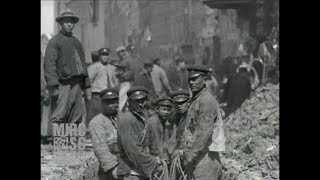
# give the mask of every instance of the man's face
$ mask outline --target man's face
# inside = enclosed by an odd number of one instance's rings
[[[119,103],[118,98],[114,98],[116,99],[104,100],[102,101],[103,111],[105,114],[112,115],[116,115],[118,111],[118,107]]]
[[[183,102],[179,102],[175,103],[176,106],[178,111],[179,111],[180,114],[183,114],[188,110],[189,102],[187,101]]]
[[[158,106],[156,110],[161,120],[167,120],[172,108],[171,106],[165,106],[162,105]]]
[[[152,66],[146,66],[144,67],[145,69],[147,74],[151,73],[151,72],[153,68]]]
[[[103,64],[107,64],[109,61],[109,56],[106,54],[102,54],[101,56],[100,54],[100,59]]]
[[[129,99],[129,106],[135,111],[139,113],[142,113],[145,107],[146,103],[146,98],[141,99],[133,100]]]
[[[72,32],[75,25],[74,21],[70,18],[64,18],[66,19],[62,19],[60,24],[62,28],[62,30],[66,31],[66,32],[70,33]]]
[[[126,55],[126,51],[120,51],[118,54],[119,58],[124,58]]]
[[[206,77],[203,75],[201,75],[196,77],[190,78],[188,79],[188,83],[190,88],[192,92],[195,92],[201,90],[204,86],[206,82]]]

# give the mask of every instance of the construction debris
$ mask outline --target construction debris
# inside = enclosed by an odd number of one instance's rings
[[[268,84],[257,89],[251,98],[246,100],[238,110],[228,116],[224,121],[225,126],[226,144],[226,152],[222,156],[221,160],[223,165],[223,179],[228,180],[270,180],[279,179],[279,85]]]
[[[97,180],[98,178],[97,171],[98,173],[99,163],[94,155],[92,150],[86,151],[54,151],[52,145],[42,145],[41,150],[41,180],[68,180],[72,179],[77,180]]]

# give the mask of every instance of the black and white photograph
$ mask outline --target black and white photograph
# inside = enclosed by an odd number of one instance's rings
[[[279,0],[41,0],[41,180],[276,180],[280,179],[279,154],[279,36]]]

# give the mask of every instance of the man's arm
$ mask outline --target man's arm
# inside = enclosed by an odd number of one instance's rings
[[[187,164],[191,164],[195,163],[201,153],[207,150],[208,150],[209,143],[211,142],[211,139],[214,127],[215,122],[217,118],[217,104],[209,97],[207,98],[202,98],[199,103],[199,118],[197,121],[195,132],[195,137],[190,147],[185,149],[184,150],[185,163]]]
[[[172,91],[170,86],[169,83],[166,72],[162,69],[160,72],[162,82],[168,93],[171,93]]]
[[[127,120],[122,120],[123,122],[119,123],[118,131],[118,135],[121,141],[122,146],[130,162],[131,162],[148,177],[151,175],[156,168],[157,164],[157,160],[156,157],[151,155],[143,146],[139,139],[137,134],[135,125],[131,122]]]
[[[44,73],[48,87],[58,86],[59,84],[59,80],[58,82],[59,77],[56,71],[56,63],[58,55],[58,48],[56,43],[53,38],[53,40],[49,41],[45,52],[44,63]]]
[[[92,142],[95,153],[98,159],[100,164],[104,171],[105,172],[113,168],[118,164],[116,156],[111,153],[109,148],[107,144],[106,131],[106,129],[100,124],[94,123],[90,123],[89,125],[89,129],[91,133],[92,137]]]
[[[88,73],[89,78],[91,85],[94,83],[95,79],[96,78],[98,73],[97,74],[97,69],[95,65],[97,64],[91,64],[91,66],[89,66],[87,71]]]
[[[155,156],[159,156],[162,152],[161,147],[160,149],[158,140],[155,135],[155,131],[152,125],[151,124],[147,124],[147,128],[149,144],[149,149],[151,154]],[[147,119],[147,123],[151,122],[150,121],[150,119]]]

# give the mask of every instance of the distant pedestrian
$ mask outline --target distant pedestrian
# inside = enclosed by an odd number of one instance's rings
[[[118,85],[118,80],[116,77],[116,72],[115,74],[116,67],[110,63],[109,55],[110,53],[110,49],[106,48],[101,48],[98,52],[99,55],[98,58],[99,61],[95,62],[88,67],[88,72],[91,84],[91,105],[88,112],[87,116],[89,121],[96,115],[102,112],[101,105],[101,92],[106,89],[110,88],[115,87]]]
[[[122,65],[120,66],[125,67],[125,71],[124,72],[119,74],[118,76],[119,86],[119,109],[120,111],[124,109],[127,101],[127,96],[126,94],[132,85],[132,83],[134,80],[135,73],[134,72],[134,67],[132,58],[129,55],[124,46],[119,46],[116,50],[117,54],[119,58],[119,62],[117,64]]]

